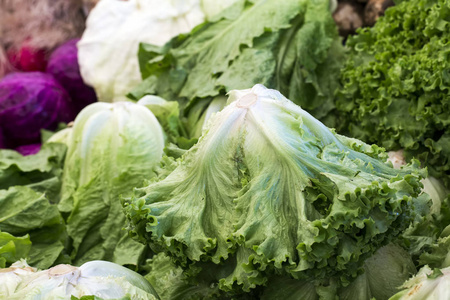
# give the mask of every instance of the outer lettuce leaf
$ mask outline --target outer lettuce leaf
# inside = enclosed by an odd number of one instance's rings
[[[427,265],[433,268],[445,268],[450,267],[450,225],[443,230],[441,235],[437,241],[431,245],[430,249],[426,252],[422,253],[419,260],[422,265]]]
[[[244,89],[259,83],[278,89],[292,100],[320,117],[325,116],[334,106],[332,101],[334,92],[338,85],[338,76],[343,56],[343,48],[339,41],[337,31],[329,9],[329,1],[321,0],[293,0],[281,1],[273,0],[265,1],[239,0],[207,23],[197,26],[187,35],[180,35],[161,48],[146,44],[141,45],[139,55],[141,73],[144,80],[131,94],[132,98],[138,99],[146,94],[156,94],[166,99],[177,100],[184,104],[195,105],[198,98],[204,98],[210,101],[216,96],[233,89]]]
[[[361,300],[368,299],[386,300],[399,291],[399,287],[412,275],[416,273],[416,268],[410,255],[402,248],[394,244],[390,244],[381,248],[370,258],[365,261],[364,268],[364,273],[360,275],[348,286],[339,290],[339,296],[341,300],[359,299]]]
[[[134,196],[124,200],[125,211],[130,222],[130,231],[142,241],[146,241],[156,251],[166,251],[192,278],[208,272],[222,291],[234,293],[248,291],[266,283],[268,275],[276,273],[286,274],[295,278],[328,278],[335,275],[344,283],[360,272],[365,259],[407,227],[414,217],[414,204],[427,205],[428,195],[419,196],[422,186],[419,182],[425,174],[412,164],[397,171],[388,163],[382,149],[334,133],[310,115],[275,91],[257,85],[252,90],[235,91],[231,93],[228,106],[213,116],[198,143],[184,154],[176,168],[165,178],[153,181],[146,187],[135,190]]]
[[[6,232],[0,232],[0,268],[4,268],[17,261],[23,258],[27,257],[31,247],[31,242],[28,235],[21,237],[16,237]]]
[[[419,261],[419,256],[425,251],[429,251],[431,246],[437,243],[437,239],[444,233],[445,229],[450,223],[450,194],[448,190],[441,181],[431,176],[422,180],[423,188],[423,192],[428,194],[431,199],[431,206],[422,206],[416,205],[416,210],[420,209],[422,213],[418,215],[409,228],[403,232],[401,237],[404,246],[413,256],[418,265],[424,265],[424,263]],[[392,163],[394,167],[399,169],[406,164],[406,160],[404,156],[404,150],[392,151],[388,153],[389,159]]]
[[[59,262],[68,262],[68,258],[63,251],[66,239],[65,225],[59,211],[55,205],[59,200],[63,162],[66,151],[66,145],[55,143],[43,144],[42,150],[35,155],[23,156],[14,151],[6,150],[0,150],[0,229],[16,236],[23,236],[28,235],[32,245],[27,258],[30,264],[39,268],[47,268]]]
[[[189,132],[189,136],[195,138],[199,138],[202,134],[202,132],[206,126],[208,121],[214,113],[218,112],[223,109],[226,104],[227,98],[224,96],[218,96],[211,100],[209,99],[203,99],[191,107],[188,114],[186,127],[187,127]]]
[[[147,263],[148,273],[145,277],[155,288],[158,294],[163,300],[170,299],[175,300],[206,299],[210,298],[219,299],[220,294],[217,287],[213,285],[211,286],[204,282],[190,283],[184,274],[182,269],[178,267],[172,262],[171,258],[163,253],[159,253],[151,258]]]
[[[17,287],[21,282],[25,276],[36,271],[36,269],[31,267],[27,264],[25,260],[21,259],[21,260],[14,263],[8,268],[4,269],[0,269],[0,299],[10,299],[10,297],[15,291]],[[28,251],[30,243],[28,238]],[[21,249],[25,249],[27,248],[22,246]],[[26,241],[27,239],[23,240]]]
[[[44,144],[42,148],[36,155],[24,156],[15,151],[9,150],[0,150],[0,189],[6,189],[12,186],[21,185],[26,185],[37,191],[45,193],[50,200],[54,203],[58,202],[61,182],[60,179],[62,175],[62,166],[66,151],[65,145],[57,143]]]
[[[159,300],[158,296],[149,282],[145,280],[142,276],[130,270],[116,264],[110,262],[100,261],[93,261],[82,265],[78,268],[70,265],[59,265],[49,269],[36,272],[30,272],[23,276],[13,292],[8,295],[8,299],[12,300],[45,299],[83,299],[117,299],[150,300]]]
[[[342,117],[336,123],[338,130],[370,143],[376,143],[390,150],[404,149],[406,156],[419,158],[427,167],[430,175],[442,180],[446,186],[450,188],[450,151],[449,100],[450,78],[449,74],[450,62],[448,58],[450,47],[448,40],[450,36],[450,27],[448,23],[450,16],[450,2],[443,0],[412,0],[402,2],[388,9],[384,17],[379,19],[373,28],[362,29],[347,41],[347,45],[350,50],[350,56],[342,72],[341,80],[344,85],[338,96],[337,107]]]
[[[120,102],[112,104],[104,103],[95,103],[84,109],[76,118],[68,145],[68,152],[65,164],[60,210],[68,214],[67,221],[67,231],[72,241],[71,256],[76,266],[91,260],[105,260],[136,266],[146,251],[146,247],[128,238],[128,234],[123,228],[126,224],[119,196],[131,192],[133,187],[142,186],[144,179],[154,177],[154,169],[162,157],[164,145],[163,131],[156,118],[146,107],[132,103]]]
[[[27,262],[34,267],[41,268],[47,268],[58,262],[67,262],[67,258],[64,254],[64,244],[67,236],[63,220],[56,206],[50,203],[49,199],[43,194],[35,191],[25,186],[16,186],[5,190],[0,190],[0,230],[5,231],[17,236],[24,235],[28,235],[32,243],[31,248],[27,257]]]

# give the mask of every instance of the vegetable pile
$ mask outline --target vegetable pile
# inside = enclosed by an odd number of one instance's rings
[[[192,300],[203,299],[271,299],[344,300],[449,299],[450,254],[450,193],[448,129],[448,25],[450,6],[446,1],[410,0],[397,3],[371,28],[363,28],[343,40],[334,19],[343,2],[323,0],[232,0],[222,1],[206,0],[172,1],[114,0],[84,1],[79,13],[90,13],[82,36],[68,38],[44,54],[45,68],[37,72],[12,72],[9,65],[0,69],[11,73],[0,79],[0,148],[0,175],[0,299],[130,299]]]

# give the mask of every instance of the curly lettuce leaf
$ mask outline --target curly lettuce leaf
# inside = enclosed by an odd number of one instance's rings
[[[385,16],[379,19],[373,28],[366,28],[359,31],[357,35],[349,38],[346,44],[351,52],[340,77],[343,87],[338,94],[336,106],[341,115],[336,122],[338,130],[370,143],[376,143],[390,150],[404,149],[407,158],[415,157],[421,160],[428,169],[430,175],[442,180],[446,186],[450,187],[450,151],[449,100],[450,78],[449,74],[450,62],[448,58],[450,47],[448,40],[450,36],[450,27],[448,23],[450,16],[450,4],[443,0],[412,0],[402,2],[386,11]]]
[[[416,162],[399,170],[393,169],[381,148],[335,134],[317,120],[277,92],[257,85],[251,89],[231,91],[227,107],[213,116],[198,143],[184,154],[175,169],[165,177],[151,182],[147,187],[136,189],[133,196],[124,200],[125,211],[129,220],[131,234],[148,243],[153,250],[167,252],[186,272],[187,276],[196,277],[210,271],[215,284],[224,292],[249,291],[267,283],[268,275],[276,273],[286,274],[295,278],[325,278],[336,276],[343,282],[347,282],[361,270],[364,260],[404,230],[415,217],[414,205],[428,202],[428,195],[420,195],[424,171],[417,168]]]

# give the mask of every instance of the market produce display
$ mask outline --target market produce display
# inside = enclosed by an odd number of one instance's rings
[[[0,299],[126,300],[271,299],[334,300],[421,300],[450,299],[450,193],[448,127],[448,41],[450,4],[443,0],[369,0],[285,0],[127,0],[43,0],[31,5],[34,0],[0,1],[0,31],[0,262]]]

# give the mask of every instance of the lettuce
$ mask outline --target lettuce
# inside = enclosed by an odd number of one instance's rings
[[[119,264],[137,266],[141,256],[146,250],[145,246],[130,239],[123,228],[126,219],[122,211],[119,195],[130,193],[133,187],[142,186],[144,180],[154,176],[154,170],[162,157],[165,143],[163,130],[154,115],[144,106],[128,102],[105,103],[98,102],[88,106],[80,112],[75,121],[72,129],[64,139],[67,143],[68,150],[65,162],[61,195],[61,201],[57,206],[67,217],[67,231],[71,241],[70,253],[74,264],[78,265],[94,259],[112,261]]]
[[[16,237],[6,232],[0,232],[0,268],[5,268],[7,264],[9,265],[23,258],[27,257],[31,247],[31,242],[28,235],[21,237]]]
[[[195,26],[203,22],[205,17],[200,4],[200,0],[178,0],[174,1],[164,0],[132,0],[128,1],[112,0],[103,0],[90,12],[83,35],[78,45],[78,58],[81,74],[85,82],[94,88],[100,101],[111,102],[127,100],[125,95],[141,81],[137,56],[140,41],[161,46],[177,34],[188,32]]]
[[[210,278],[208,283],[231,295],[249,291],[267,283],[270,274],[282,274],[295,278],[325,279],[334,276],[345,284],[362,271],[364,261],[409,226],[415,215],[414,205],[426,205],[429,199],[427,194],[420,195],[422,186],[420,182],[426,172],[417,168],[417,161],[396,171],[386,160],[387,156],[380,147],[366,145],[360,141],[335,134],[309,114],[274,90],[267,89],[259,84],[251,89],[231,91],[227,106],[212,117],[198,142],[173,164],[171,171],[154,178],[146,187],[135,189],[134,194],[123,199],[131,234],[158,252],[163,251],[173,258],[174,262],[185,270],[185,276],[192,278]]]
[[[448,40],[450,36],[450,27],[448,23],[450,16],[450,5],[448,1],[440,0],[413,0],[403,1],[387,10],[385,16],[379,19],[373,28],[364,28],[346,42],[350,53],[341,76],[343,87],[339,92],[336,105],[341,117],[335,123],[339,132],[345,133],[369,143],[376,143],[390,150],[404,149],[407,158],[415,157],[421,160],[428,169],[430,175],[444,182],[445,186],[450,187],[450,135],[449,116],[450,62],[448,58],[450,47]]]
[[[281,299],[291,300],[300,299],[309,300],[330,299],[336,299],[336,295],[341,300],[370,300],[374,299],[381,300],[386,300],[395,294],[399,292],[399,287],[412,275],[416,273],[416,269],[411,258],[405,250],[395,244],[391,243],[376,251],[375,254],[364,262],[364,272],[357,277],[350,285],[344,287],[338,285],[335,278],[330,280],[297,280],[290,278],[278,276],[272,277],[269,283],[263,292],[261,298],[262,300]]]
[[[0,291],[3,289],[9,289],[8,299],[12,300],[45,299],[92,299],[155,300],[159,299],[151,284],[138,274],[128,269],[110,262],[102,261],[93,261],[84,264],[79,267],[75,267],[70,265],[61,264],[46,270],[34,272],[23,272],[19,273],[15,281],[4,282],[0,280]],[[11,270],[18,273],[17,270]]]
[[[179,35],[162,47],[142,43],[139,52],[140,70],[144,81],[129,94],[131,98],[138,99],[147,94],[154,94],[169,100],[177,100],[182,104],[180,108],[188,110],[202,99],[211,102],[215,97],[233,89],[244,89],[259,83],[278,90],[319,118],[325,117],[334,107],[333,94],[338,85],[338,75],[344,56],[343,48],[330,12],[329,1],[293,0],[282,1],[274,0],[263,1],[253,0],[239,0],[207,22],[196,27],[188,34]]]

